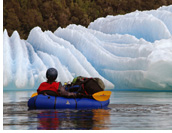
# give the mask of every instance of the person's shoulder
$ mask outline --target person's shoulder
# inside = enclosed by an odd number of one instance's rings
[[[55,84],[59,86],[62,86],[62,83],[60,82],[52,82]]]
[[[43,85],[47,84],[47,82],[43,82],[39,85]]]
[[[58,83],[62,84],[61,83],[60,81],[58,82],[56,83]]]
[[[61,84],[61,82],[60,82],[55,81],[55,82],[52,83],[56,84]]]

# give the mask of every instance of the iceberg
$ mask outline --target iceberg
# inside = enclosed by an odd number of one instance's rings
[[[58,76],[57,81],[65,82],[72,81],[74,77],[78,76],[93,77],[98,77],[102,79],[105,84],[106,89],[125,90],[140,90],[145,91],[149,90],[162,91],[172,91],[172,22],[172,5],[160,7],[156,10],[144,11],[137,11],[123,15],[111,16],[110,15],[104,18],[99,18],[90,24],[87,28],[80,25],[71,24],[64,28],[59,27],[55,32],[47,31],[42,31],[40,27],[36,27],[31,30],[27,40],[20,39],[18,32],[16,30],[9,38],[7,30],[4,30],[3,39],[3,86],[4,90],[32,89],[36,90],[41,82],[46,81],[45,73],[48,68],[53,67],[58,70]]]

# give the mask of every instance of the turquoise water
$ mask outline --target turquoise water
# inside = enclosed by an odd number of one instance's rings
[[[73,129],[77,130],[82,129],[89,129],[93,130],[96,129],[100,130],[104,129],[109,130],[147,130],[145,129],[154,130],[163,130],[172,129],[172,92],[127,92],[113,91],[110,100],[110,104],[107,109],[78,110],[68,110],[70,109],[62,110],[35,110],[29,111],[27,106],[27,102],[29,98],[34,91],[3,91],[3,130],[28,130],[51,129],[66,129],[64,130]]]

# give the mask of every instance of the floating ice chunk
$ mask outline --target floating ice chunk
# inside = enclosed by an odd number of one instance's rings
[[[4,38],[3,47],[3,81],[4,89],[17,89],[21,88],[24,89],[33,88],[36,90],[41,82],[46,81],[46,76],[45,78],[46,70],[50,67],[55,67],[59,72],[58,81],[64,82],[71,81],[75,76],[98,77],[104,81],[106,88],[113,88],[122,90],[124,89],[128,90],[137,89],[143,90],[147,89],[156,90],[172,90],[172,34],[172,23],[171,25],[172,17],[171,13],[172,6],[165,7],[162,7],[156,10],[146,11],[137,11],[124,15],[112,16],[108,16],[105,18],[100,18],[91,23],[88,28],[78,25],[73,24],[68,26],[65,28],[59,28],[53,33],[50,31],[43,32],[39,27],[32,28],[27,40],[21,40],[16,30],[10,38],[6,30],[4,31],[3,40]]]

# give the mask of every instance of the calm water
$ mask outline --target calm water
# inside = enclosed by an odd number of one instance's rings
[[[28,129],[32,130],[43,129],[63,129],[67,130],[74,129],[78,130],[80,129],[103,130],[147,130],[145,129],[154,130],[163,130],[172,129],[172,92],[112,92],[111,98],[110,100],[110,104],[107,109],[78,110],[68,110],[70,109],[62,110],[36,110],[28,111],[27,102],[33,91],[14,91],[8,92],[4,91],[3,96],[3,130],[24,130]]]

